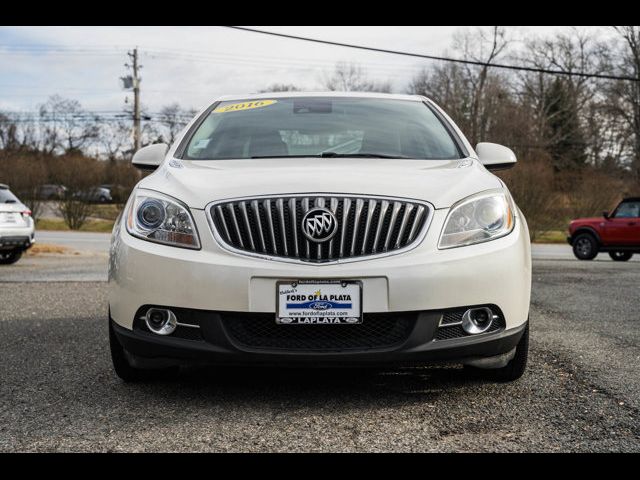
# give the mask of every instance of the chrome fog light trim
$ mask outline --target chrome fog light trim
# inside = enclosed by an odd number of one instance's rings
[[[493,311],[487,307],[483,307],[479,308],[473,308],[466,311],[463,315],[461,325],[465,332],[472,335],[486,332],[490,327],[494,319]]]
[[[170,310],[166,309],[150,308],[146,313],[145,317],[145,322],[148,329],[154,333],[160,335],[169,335],[174,332],[178,324],[175,314]]]

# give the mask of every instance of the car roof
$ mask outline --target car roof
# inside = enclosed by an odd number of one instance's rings
[[[419,102],[424,101],[424,97],[419,95],[397,94],[370,92],[311,92],[289,91],[287,92],[280,92],[252,93],[233,95],[226,95],[215,98],[215,101],[229,101],[253,99],[271,99],[295,97],[315,97],[338,98],[368,98],[389,99],[413,101]]]
[[[9,189],[9,186],[5,184],[1,184],[0,182],[0,189]]]

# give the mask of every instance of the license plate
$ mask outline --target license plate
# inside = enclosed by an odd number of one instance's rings
[[[358,281],[315,281],[299,281],[295,282],[283,281],[277,282],[277,292],[276,323],[281,324],[355,324],[362,323],[362,283]]]
[[[16,217],[14,213],[4,213],[0,214],[0,223],[7,223],[5,224],[12,223],[17,223],[16,221]]]

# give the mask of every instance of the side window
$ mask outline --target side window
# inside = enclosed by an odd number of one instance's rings
[[[615,214],[615,218],[633,218],[640,217],[640,201],[634,201],[632,202],[627,202],[621,203],[617,209]]]

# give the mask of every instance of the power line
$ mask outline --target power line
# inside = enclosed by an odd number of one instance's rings
[[[611,80],[618,80],[640,82],[639,78],[632,77],[601,74],[595,74],[583,72],[572,72],[560,70],[493,63],[422,54],[357,45],[306,37],[267,31],[237,26],[221,26],[227,28],[243,31],[309,42],[331,45],[376,52],[407,56],[425,59],[480,66],[520,71],[558,75],[573,76],[585,78],[595,78]]]
[[[246,55],[229,58],[187,54],[161,53],[155,53],[155,51],[144,51],[143,53],[154,59],[185,60],[194,60],[212,63],[219,65],[237,65],[248,66],[258,68],[268,68],[272,70],[275,68],[306,70],[310,70],[318,68],[327,68],[335,66],[335,62],[294,59],[279,59],[267,60],[267,56],[255,61]],[[411,74],[419,70],[420,67],[415,66],[399,65],[398,66],[373,64],[369,62],[363,62],[369,71],[376,72],[382,75],[394,77],[406,78],[407,73]]]
[[[283,57],[272,57],[261,55],[232,54],[219,52],[213,52],[200,50],[174,49],[158,47],[140,49],[140,53],[155,58],[195,60],[209,60],[218,64],[222,63],[233,64],[245,64],[271,67],[276,66],[310,69],[314,66],[323,67],[333,66],[334,62],[327,60],[314,60],[306,58]],[[105,51],[91,48],[78,48],[65,46],[47,45],[18,46],[0,45],[0,53],[59,53],[72,55],[78,53],[82,55]],[[392,65],[369,62],[362,62],[368,67],[374,70],[388,71],[392,74],[400,70],[415,70],[420,67],[401,65]],[[109,52],[109,55],[121,55],[121,48],[117,51]],[[105,49],[110,47],[97,47]],[[8,49],[2,52],[3,48]]]

